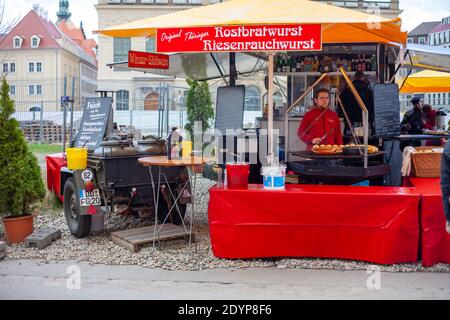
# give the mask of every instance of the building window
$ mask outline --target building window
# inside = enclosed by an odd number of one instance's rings
[[[34,85],[29,85],[28,91],[29,95],[34,95],[34,91],[35,93],[34,89]]]
[[[408,38],[407,41],[407,43],[411,44],[415,42],[414,41],[413,38]]]
[[[35,66],[34,62],[29,62],[28,65],[28,71],[31,72],[35,72]]]
[[[14,36],[13,43],[13,47],[16,48],[20,48],[22,43],[22,38],[18,36],[16,36],[15,38]]]
[[[114,38],[114,62],[118,62],[127,61],[128,59],[128,53],[131,48],[131,38]]]
[[[39,44],[39,38],[37,36],[33,36],[32,38],[31,36],[31,47],[33,48],[37,48]]]
[[[256,111],[261,110],[261,94],[259,88],[255,86],[249,86],[246,88],[245,95],[245,103],[244,110],[247,111]]]
[[[8,68],[8,63],[3,63],[3,73],[7,73],[9,71]]]
[[[12,73],[15,73],[16,71],[16,64],[14,63],[10,63],[10,67],[9,71]]]
[[[156,51],[155,44],[155,38],[146,38],[146,52],[154,52]]]
[[[16,93],[16,89],[15,85],[11,85],[10,88],[10,95],[15,95]]]
[[[424,37],[420,37],[419,40],[419,44],[424,45],[426,44],[426,38]]]
[[[129,110],[129,91],[125,90],[120,90],[116,92],[116,110]]]
[[[36,85],[36,94],[38,95],[42,95],[42,85]]]
[[[36,72],[42,72],[42,63],[41,62],[37,62],[36,65]]]

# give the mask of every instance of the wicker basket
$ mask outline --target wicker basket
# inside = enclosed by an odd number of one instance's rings
[[[417,177],[430,178],[435,178],[440,177],[441,161],[442,153],[432,152],[434,153],[411,153],[412,165],[412,175]],[[438,147],[427,146],[422,147],[414,147],[418,151],[424,151],[434,149]]]

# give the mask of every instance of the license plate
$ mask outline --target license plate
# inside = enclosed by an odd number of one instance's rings
[[[100,196],[99,189],[95,189],[91,191],[81,190],[80,191],[80,205],[83,206],[97,205],[101,205],[101,200]]]

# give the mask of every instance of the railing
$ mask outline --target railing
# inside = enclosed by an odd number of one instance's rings
[[[393,9],[391,10],[398,9],[395,5],[395,3],[391,3],[390,1],[360,1],[356,0],[352,1],[348,1],[340,0],[336,1],[318,0],[314,0],[312,1],[317,1],[323,3],[341,7],[352,8],[359,8],[364,9],[373,7],[377,7],[381,9]]]
[[[136,5],[143,4],[157,4],[155,5],[162,4],[185,5],[201,5],[203,4],[203,0],[107,0],[107,4],[133,4],[131,5],[138,4]],[[207,2],[208,4],[212,4],[222,2],[222,0],[208,0]]]

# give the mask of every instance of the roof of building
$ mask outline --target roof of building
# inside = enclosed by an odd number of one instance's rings
[[[0,42],[0,49],[7,50],[16,50],[31,49],[31,38],[33,35],[37,35],[41,37],[39,48],[60,48],[60,46],[55,39],[58,39],[62,37],[58,30],[51,21],[46,20],[40,16],[32,9]],[[14,48],[13,44],[13,40],[17,35],[23,38],[22,46],[19,48]]]
[[[96,65],[97,63],[96,55],[93,49],[97,47],[97,43],[92,39],[86,39],[81,29],[77,28],[70,22],[62,21],[56,26],[51,21],[47,20],[41,16],[35,11],[31,10],[4,38],[0,38],[0,50],[15,50],[32,49],[31,44],[31,37],[34,35],[38,35],[41,39],[39,45],[39,49],[61,49],[60,44],[55,40],[63,38],[70,39],[82,50],[94,59]],[[20,36],[23,40],[22,44],[20,48],[14,48],[13,40],[16,36]]]
[[[450,30],[450,24],[444,24],[446,25],[439,23],[441,24],[437,25],[434,29],[432,29],[430,33],[434,33]]]
[[[422,23],[411,31],[411,32],[408,33],[408,36],[412,36],[429,35],[433,29],[441,23],[440,21],[434,21],[430,22],[424,22]]]
[[[77,27],[70,21],[64,21],[64,20],[57,23],[58,28],[66,35],[74,41],[87,53],[96,59],[96,55],[93,49],[97,47],[97,42],[93,39],[86,39],[86,38],[82,29]]]

